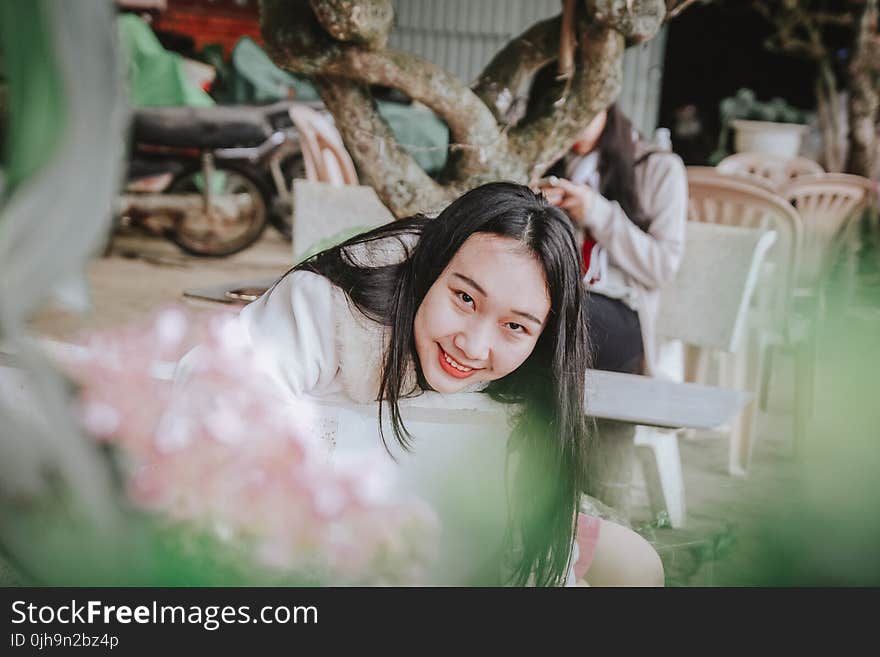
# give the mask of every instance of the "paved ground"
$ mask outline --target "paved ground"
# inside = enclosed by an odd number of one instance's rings
[[[679,530],[660,527],[649,511],[643,483],[636,472],[631,517],[634,525],[654,542],[663,559],[669,585],[703,586],[708,585],[779,583],[811,583],[816,579],[797,573],[810,572],[814,562],[786,552],[788,542],[799,542],[807,530],[791,529],[792,513],[804,517],[825,507],[804,503],[805,480],[811,474],[809,454],[827,458],[828,452],[803,450],[800,462],[792,457],[792,429],[789,410],[793,367],[789,357],[775,359],[775,375],[768,412],[759,417],[759,435],[749,476],[738,479],[726,474],[727,440],[723,434],[701,433],[681,441],[687,493],[688,528]],[[183,301],[182,290],[240,279],[280,275],[291,265],[290,246],[270,228],[257,245],[235,256],[218,260],[189,257],[166,241],[131,232],[116,237],[110,256],[94,258],[88,272],[93,293],[94,311],[83,319],[56,309],[46,309],[35,319],[34,328],[43,335],[62,338],[81,328],[102,328],[121,324],[143,315],[158,304]],[[810,423],[813,436],[818,424],[826,432],[844,431],[833,399],[823,407],[823,377],[836,374],[846,379],[850,360],[860,358],[864,353],[846,351],[818,370],[820,396],[816,408],[827,420]],[[847,316],[872,350],[880,328],[880,316],[875,312],[877,297],[867,294]],[[851,538],[859,547],[843,544],[857,561],[867,547],[877,551],[879,531],[872,524],[868,542],[856,531]],[[860,481],[876,493],[876,458],[874,449],[869,452],[870,467]],[[829,583],[860,583],[860,568],[854,567],[849,579],[817,579]],[[866,274],[869,293],[878,278],[872,270]],[[844,496],[833,503],[847,507],[853,500]],[[211,308],[211,304],[188,303],[197,309]],[[877,424],[867,423],[868,434],[875,433]],[[831,343],[849,342],[831,334]],[[837,464],[846,469],[853,461],[842,461]]]

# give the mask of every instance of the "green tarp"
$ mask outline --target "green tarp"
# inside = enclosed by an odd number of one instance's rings
[[[166,51],[148,25],[133,14],[120,15],[118,23],[121,49],[127,56],[131,103],[135,106],[167,106],[172,105],[207,106],[215,104],[214,99],[187,79],[179,55]],[[242,37],[234,47],[229,66],[225,65],[216,50],[207,49],[206,53],[211,64],[217,68],[222,84],[217,97],[225,104],[265,104],[288,98],[306,101],[320,101],[315,89],[309,81],[286,72],[276,66],[262,49],[250,38]],[[390,126],[398,141],[428,173],[434,173],[442,169],[446,162],[448,141],[448,128],[432,111],[420,106],[378,101],[379,113]]]
[[[320,97],[312,84],[307,80],[293,75],[277,67],[261,47],[248,37],[242,37],[236,44],[231,55],[231,70],[226,81],[230,96],[229,101],[236,103],[267,103],[291,97],[303,101],[319,101]],[[448,127],[434,113],[423,107],[379,100],[377,104],[380,115],[390,126],[398,141],[427,172],[437,172],[445,165],[448,145]]]
[[[180,56],[164,49],[152,30],[143,20],[131,14],[121,14],[118,19],[118,26],[121,50],[127,57],[128,80],[130,89],[130,101],[135,106],[210,106],[216,104],[211,97],[186,77]]]
[[[242,37],[237,42],[232,51],[230,59],[231,70],[228,84],[230,97],[228,101],[234,103],[270,103],[286,98],[294,98],[301,101],[319,101],[320,97],[310,82],[289,73],[276,66],[261,47],[249,37]]]
[[[2,156],[5,178],[4,194],[10,194],[18,184],[42,168],[52,157],[65,129],[66,103],[62,84],[53,60],[52,44],[47,36],[45,5],[41,3],[0,2],[0,49],[4,54],[4,70],[8,88],[4,102],[8,115],[8,126],[4,124],[3,152]],[[0,115],[0,120],[6,123],[7,117]]]

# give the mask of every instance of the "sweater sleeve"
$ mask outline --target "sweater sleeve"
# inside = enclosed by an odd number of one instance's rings
[[[287,275],[268,292],[242,310],[240,318],[250,338],[262,366],[276,381],[295,395],[319,393],[333,381],[339,368],[333,300],[333,285],[324,277],[311,272],[296,271]]]
[[[595,240],[606,249],[613,263],[647,289],[661,288],[673,279],[679,267],[684,250],[688,197],[686,171],[679,157],[669,152],[649,157],[642,170],[636,172],[640,203],[650,222],[648,232],[643,231],[631,221],[617,202],[612,202],[597,194],[585,223]]]

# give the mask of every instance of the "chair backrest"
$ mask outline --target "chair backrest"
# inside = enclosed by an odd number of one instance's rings
[[[802,176],[820,174],[824,173],[824,169],[816,162],[807,158],[796,156],[791,158],[764,153],[750,152],[741,152],[726,157],[717,166],[719,173],[748,176],[769,184],[774,189],[778,189],[782,186]]]
[[[306,255],[323,246],[328,247],[360,232],[393,221],[394,217],[379,199],[372,187],[356,185],[336,186],[326,183],[295,179],[293,188],[294,218],[292,232],[292,245],[294,262],[298,262]]]
[[[783,330],[787,330],[790,317],[789,309],[803,240],[803,229],[801,219],[793,206],[777,195],[732,177],[703,168],[693,169],[688,167],[689,198],[689,220],[701,222],[762,229],[775,231],[778,240],[766,259],[774,268],[772,283],[776,284],[771,297],[763,300],[772,307],[774,324]]]
[[[658,335],[679,340],[694,346],[731,352],[738,350],[745,331],[749,305],[757,283],[762,263],[776,240],[776,233],[771,230],[688,222],[685,252],[674,282],[662,290],[656,329]]]
[[[358,185],[358,179],[354,164],[335,126],[313,109],[303,104],[293,104],[289,110],[290,117],[299,134],[308,180],[339,185]]]
[[[809,287],[817,285],[824,268],[830,265],[834,245],[845,231],[850,222],[870,201],[874,193],[874,183],[866,178],[848,174],[829,173],[825,174],[800,177],[784,186],[779,193],[797,209],[804,226],[804,243],[797,283]]]
[[[758,188],[771,193],[776,193],[776,187],[769,179],[739,171],[722,170],[717,167],[692,165],[687,168],[690,176],[697,174],[715,175],[722,174],[726,177],[731,178]]]

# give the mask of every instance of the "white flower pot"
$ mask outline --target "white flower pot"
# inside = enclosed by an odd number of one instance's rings
[[[734,139],[734,148],[736,152],[759,152],[773,154],[785,157],[793,157],[799,154],[802,139],[807,129],[806,125],[763,121],[733,120],[732,125],[735,132]]]

